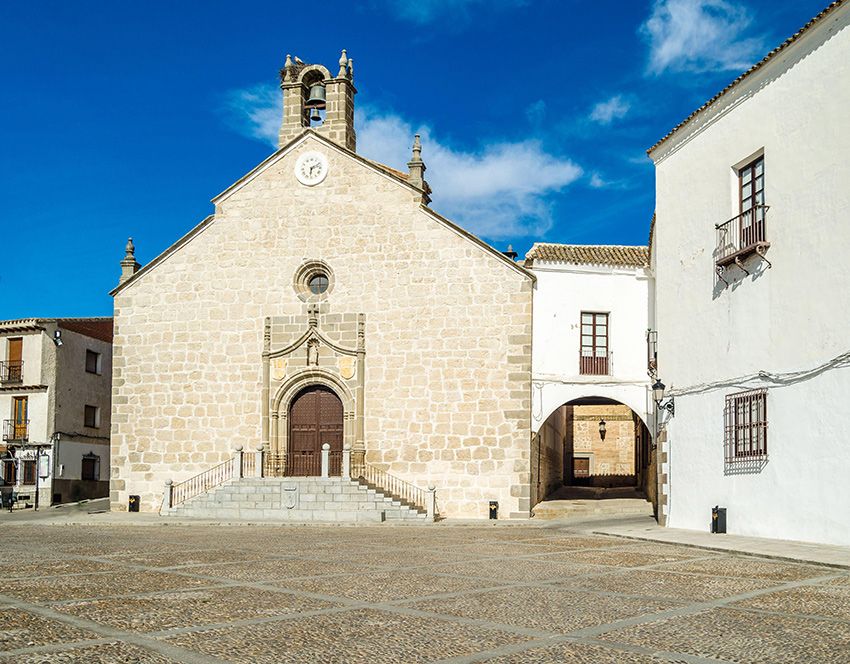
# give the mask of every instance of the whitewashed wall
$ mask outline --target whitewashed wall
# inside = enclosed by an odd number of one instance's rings
[[[532,412],[532,430],[537,433],[543,423],[559,406],[574,399],[593,396],[611,398],[627,405],[639,415],[651,429],[647,393],[648,379],[646,369],[646,332],[649,327],[649,301],[650,279],[647,270],[640,268],[617,268],[602,266],[577,266],[535,260],[533,271],[538,278],[534,295],[532,361],[533,385]],[[588,376],[579,374],[580,316],[582,311],[609,312],[609,348],[613,354],[612,376]]]
[[[707,530],[712,505],[726,506],[730,533],[850,545],[850,494],[846,487],[850,469],[847,423],[850,419],[850,369],[834,367],[803,380],[768,381],[739,379],[758,372],[784,373],[814,369],[850,349],[850,269],[847,264],[850,241],[850,132],[847,127],[850,98],[850,7],[844,5],[652,153],[657,175],[656,287],[660,377],[677,395],[675,416],[667,423],[669,492],[668,526]],[[738,213],[734,166],[763,151],[765,155],[768,251],[772,269],[757,259],[748,264],[752,274],[730,269],[731,286],[725,287],[714,276],[715,226]],[[760,472],[731,473],[724,463],[723,412],[725,395],[753,387],[768,387],[768,462]]]

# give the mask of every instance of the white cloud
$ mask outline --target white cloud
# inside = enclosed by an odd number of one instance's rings
[[[472,232],[494,240],[543,234],[553,226],[551,196],[582,176],[582,169],[570,159],[548,153],[538,141],[529,140],[513,142],[495,141],[476,151],[460,150],[440,141],[427,126],[414,127],[410,122],[395,114],[377,112],[361,105],[356,116],[358,154],[404,171],[411,155],[410,148],[415,132],[422,136],[424,160],[427,166],[426,178],[433,189],[433,207]],[[276,146],[281,112],[281,93],[271,86],[258,86],[244,90],[234,90],[227,94],[225,108],[229,125],[244,135]]]
[[[602,188],[606,187],[609,183],[601,177],[599,173],[594,172],[591,176],[589,183],[592,188]]]
[[[224,114],[227,121],[235,130],[249,137],[270,143],[276,147],[282,116],[282,94],[280,90],[270,85],[261,84],[251,88],[231,90],[226,93],[224,100]]]
[[[384,0],[383,5],[399,19],[423,25],[444,17],[449,17],[453,23],[470,19],[473,11],[477,10],[489,13],[497,9],[507,9],[525,5],[528,0]]]
[[[621,95],[615,95],[606,101],[598,103],[592,109],[590,115],[590,119],[600,124],[606,125],[611,124],[613,120],[623,118],[629,111],[632,105]]]
[[[534,102],[528,105],[525,110],[525,113],[529,123],[535,126],[541,124],[545,117],[547,108],[545,101],[541,99]]]
[[[762,38],[742,39],[742,35],[752,22],[752,17],[745,7],[726,0],[655,0],[652,13],[639,30],[649,43],[650,50],[647,71],[651,74],[660,74],[666,71],[683,72],[699,72],[711,70],[743,70],[750,66],[764,47]]]

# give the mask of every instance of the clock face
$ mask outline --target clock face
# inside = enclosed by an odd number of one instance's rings
[[[304,152],[297,160],[295,166],[295,177],[303,184],[309,186],[313,186],[322,182],[327,175],[328,169],[328,165],[326,157],[322,154],[318,152]]]

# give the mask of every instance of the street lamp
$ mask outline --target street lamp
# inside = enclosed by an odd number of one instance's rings
[[[603,418],[599,423],[599,431],[600,437],[603,441],[605,438],[607,429],[605,420]]]
[[[658,378],[652,386],[653,398],[658,408],[659,409],[668,411],[672,417],[675,413],[674,398],[671,396],[665,401],[664,397],[666,385]]]

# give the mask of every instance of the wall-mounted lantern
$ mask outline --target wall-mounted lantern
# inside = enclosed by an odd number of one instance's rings
[[[604,441],[606,434],[607,428],[606,423],[604,419],[602,419],[599,423],[599,430],[600,438]]]
[[[658,378],[652,386],[653,394],[653,398],[659,410],[666,410],[673,417],[675,413],[674,398],[671,396],[665,400],[664,397],[666,385]]]

